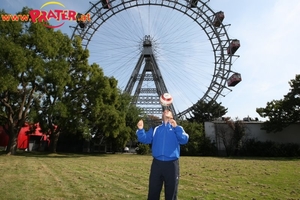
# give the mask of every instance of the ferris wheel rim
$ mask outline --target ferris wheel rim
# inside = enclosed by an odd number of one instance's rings
[[[214,72],[210,83],[206,92],[199,101],[203,101],[208,102],[212,100],[216,100],[220,96],[226,96],[221,93],[225,90],[232,91],[226,85],[227,80],[232,72],[231,68],[232,62],[232,55],[227,55],[226,50],[231,40],[228,35],[226,29],[227,25],[222,25],[219,27],[214,27],[212,23],[213,18],[216,14],[207,4],[208,1],[204,2],[199,0],[197,2],[197,6],[193,7],[191,6],[190,1],[166,0],[141,0],[137,1],[123,0],[110,0],[110,8],[106,9],[102,4],[103,0],[100,0],[96,3],[91,3],[91,8],[85,13],[90,13],[92,21],[83,29],[78,24],[70,28],[74,28],[71,38],[75,37],[75,35],[79,35],[82,39],[82,45],[87,49],[91,39],[100,27],[110,18],[127,9],[140,6],[161,6],[173,9],[186,15],[196,22],[201,28],[209,39],[214,56]],[[179,117],[185,115],[193,109],[193,105],[178,114]]]

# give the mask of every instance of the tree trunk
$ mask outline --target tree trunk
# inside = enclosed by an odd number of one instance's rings
[[[59,132],[55,132],[55,131],[51,133],[50,136],[50,150],[52,153],[56,153],[56,150],[59,136]]]
[[[8,145],[6,149],[7,156],[8,155],[15,155],[17,150],[17,145],[18,133],[15,133],[14,129],[13,128],[9,128],[8,134],[9,136],[9,140]]]

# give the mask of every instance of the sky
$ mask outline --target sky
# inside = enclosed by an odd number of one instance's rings
[[[236,38],[240,40],[241,46],[237,52],[240,57],[233,59],[232,70],[241,73],[243,80],[224,96],[220,96],[217,101],[222,103],[223,107],[228,108],[227,117],[242,119],[245,117],[258,118],[263,121],[267,120],[259,116],[256,112],[256,108],[265,107],[269,101],[282,99],[284,95],[288,93],[290,88],[289,81],[295,79],[295,75],[300,73],[300,61],[298,53],[300,29],[300,25],[297,21],[300,10],[300,0],[251,0],[212,0],[208,2],[208,6],[216,12],[222,10],[225,14],[224,24],[230,24],[227,32],[230,38]],[[175,101],[179,101],[184,96],[188,96],[190,92],[195,93],[187,82],[198,78],[191,75],[184,77],[180,72],[174,78],[166,81],[171,84],[170,89]],[[1,8],[8,13],[15,13],[21,10],[25,6],[32,8],[39,9],[48,0],[1,0]],[[102,54],[92,48],[101,48],[110,43],[102,43],[103,37],[100,42],[100,38],[101,34],[112,34],[112,32],[100,30],[94,37],[90,45],[91,50],[90,57],[90,62],[96,62],[100,60]],[[87,11],[91,6],[88,1],[76,0],[59,0],[67,9],[79,11],[83,13]],[[193,82],[192,85],[206,85],[212,77],[205,67],[211,65],[210,61],[203,59],[200,64],[204,67],[198,70],[192,69],[196,73],[201,72],[205,75],[199,77],[199,82]],[[202,40],[200,39],[192,43],[188,43],[191,47],[183,47],[186,51],[175,50],[178,55],[188,55],[192,56],[192,51],[197,50],[197,46],[202,45]],[[167,69],[173,73],[176,69],[176,63],[169,65],[170,60],[167,62],[168,57],[164,57],[164,52],[160,54],[159,63],[167,65]],[[60,30],[68,35],[72,35],[73,30],[68,26],[73,24],[70,22],[61,27]],[[117,40],[124,37],[128,42],[131,36],[119,34],[114,36]],[[129,78],[132,70],[118,72],[119,74]],[[111,53],[118,51],[118,47],[114,48],[112,38],[108,38],[111,44]],[[173,25],[168,28],[176,27],[177,19],[174,15],[174,20],[167,21]],[[190,105],[185,101],[179,102],[179,107],[185,108]],[[149,22],[148,26],[151,33],[155,29],[160,29]],[[112,22],[115,24],[123,20],[121,14]],[[188,34],[184,30],[190,31],[188,26],[178,32],[184,34]],[[172,36],[172,32],[167,32],[175,41],[175,29]],[[143,19],[145,11],[139,12],[139,17]],[[126,26],[128,30],[132,27],[122,22],[120,26]],[[185,70],[184,64],[181,64],[183,72],[188,71],[188,66]],[[131,20],[131,24],[139,24],[138,20]],[[192,65],[192,61],[177,60]],[[163,49],[163,42],[158,42],[158,46]],[[114,26],[110,25],[105,28],[114,30]],[[135,19],[134,14],[128,12],[127,15],[131,16]],[[157,14],[151,13],[151,17],[155,19]],[[133,51],[132,56],[138,57],[137,53]],[[199,86],[202,93],[206,91]],[[162,73],[166,73],[164,69],[162,67]],[[202,56],[211,56],[206,53]],[[166,22],[160,22],[166,26]],[[173,62],[177,62],[176,57]],[[105,65],[105,62],[99,65]],[[117,63],[118,59],[113,62]],[[168,17],[166,13],[164,17]],[[134,31],[130,31],[135,35]],[[157,21],[162,19],[157,18]],[[98,2],[94,0],[91,2]]]

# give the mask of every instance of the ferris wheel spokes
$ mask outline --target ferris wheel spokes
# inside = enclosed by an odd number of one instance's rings
[[[206,87],[207,89],[199,100],[209,102],[207,101],[216,100],[220,96],[225,96],[226,93],[232,91],[229,87],[235,86],[241,79],[235,79],[232,84],[232,76],[237,73],[232,71],[231,66],[233,57],[237,57],[236,52],[240,46],[236,41],[229,38],[227,32],[226,27],[223,23],[225,16],[223,11],[215,12],[207,5],[208,1],[192,0],[188,1],[180,0],[139,0],[135,1],[129,0],[101,0],[96,3],[91,3],[91,8],[85,13],[90,13],[92,21],[86,24],[78,22],[76,26],[72,27],[74,29],[72,37],[79,35],[82,39],[82,46],[88,48],[94,36],[97,32],[102,31],[103,27],[110,28],[116,24],[108,22],[122,13],[128,13],[129,18],[135,12],[139,12],[138,8],[145,7],[159,7],[168,8],[175,12],[182,13],[185,17],[190,18],[192,22],[200,27],[210,43],[214,60],[211,66],[212,71],[210,83]],[[148,38],[148,33],[138,37],[144,37],[143,49],[136,61],[136,67],[132,66],[132,74],[126,79],[128,80],[125,91],[129,92],[134,95],[147,91],[149,94],[136,99],[136,102],[142,102],[146,104],[153,104],[157,99],[151,92],[156,91],[157,95],[168,91],[160,68],[162,66],[157,63],[162,61],[161,56],[158,60],[154,54],[155,50],[153,50],[152,41]],[[143,81],[155,79],[148,90],[143,88]],[[194,108],[191,106],[179,113],[179,115],[184,115],[190,112]],[[101,66],[105,66],[106,58],[102,56],[103,60],[99,60]],[[147,16],[141,11],[138,17],[141,20]],[[156,22],[160,21],[165,23],[167,20],[163,19],[164,15],[162,18],[156,18]],[[110,40],[105,37],[110,35],[101,34],[102,40]],[[107,58],[113,61],[117,56]],[[123,21],[127,18],[120,17]],[[128,12],[132,8],[134,12]],[[182,41],[186,37],[182,35]],[[170,35],[174,34],[170,30]],[[100,46],[104,49],[105,45]],[[184,54],[179,57],[184,57]],[[187,56],[191,57],[191,54]],[[110,24],[110,26],[105,25]]]

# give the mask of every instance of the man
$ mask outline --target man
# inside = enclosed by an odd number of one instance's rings
[[[179,167],[180,145],[187,144],[189,137],[182,127],[177,125],[176,121],[173,118],[172,112],[169,110],[164,110],[162,117],[163,123],[153,129],[152,128],[147,132],[145,133],[143,120],[140,120],[137,125],[138,128],[137,133],[138,141],[145,144],[152,144],[152,153],[153,159],[150,172],[149,183],[148,200],[159,200],[163,184],[165,189],[165,200],[177,200],[177,195],[179,176]]]

